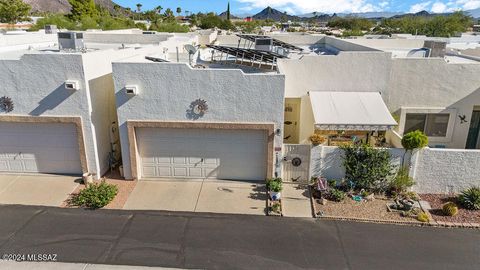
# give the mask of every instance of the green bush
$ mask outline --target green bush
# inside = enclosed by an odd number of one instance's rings
[[[390,184],[390,191],[393,193],[398,194],[405,193],[409,187],[412,187],[415,183],[412,177],[409,176],[409,169],[405,167],[401,167],[398,171],[396,175],[393,179]]]
[[[444,204],[442,208],[442,211],[444,215],[449,216],[455,216],[458,212],[458,208],[456,204],[452,202],[447,202],[449,203]]]
[[[417,131],[410,132],[404,135],[401,142],[403,147],[407,150],[412,150],[422,148],[428,146],[428,137],[421,131],[419,130],[415,130]]]
[[[343,191],[336,189],[330,189],[328,194],[327,197],[329,200],[337,202],[341,202],[345,199],[346,195]]]
[[[340,147],[344,150],[343,163],[346,172],[345,176],[352,186],[353,184],[353,189],[358,191],[363,189],[370,192],[382,192],[387,189],[394,171],[394,167],[391,163],[391,155],[387,150],[375,148],[368,145],[345,145]]]
[[[116,185],[105,183],[107,182],[103,181],[98,183],[89,184],[86,188],[82,190],[71,199],[71,204],[77,206],[90,208],[95,209],[101,208],[107,205],[114,199],[118,192],[118,189]]]
[[[267,180],[266,186],[269,191],[276,192],[281,192],[283,188],[282,181],[282,179],[280,178],[274,178]]]
[[[149,30],[154,31],[162,32],[175,33],[184,33],[189,32],[189,27],[185,25],[178,24],[177,22],[165,22],[157,21],[157,22],[151,25]]]
[[[464,191],[459,195],[458,199],[460,203],[464,208],[472,210],[480,210],[480,187],[473,187]]]

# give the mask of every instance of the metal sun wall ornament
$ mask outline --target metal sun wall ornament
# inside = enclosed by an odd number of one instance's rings
[[[459,119],[460,117],[461,123],[462,124],[469,122],[466,120],[466,115],[458,115]]]
[[[188,110],[187,111],[187,118],[194,120],[197,120],[203,117],[208,111],[208,105],[206,101],[202,99],[197,99],[191,103]]]
[[[14,104],[11,98],[6,96],[4,96],[0,98],[0,111],[3,112],[8,113],[13,111],[14,109]]]

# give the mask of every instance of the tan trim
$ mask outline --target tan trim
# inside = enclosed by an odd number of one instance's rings
[[[267,142],[267,173],[266,171],[267,178],[271,178],[273,174],[273,170],[274,136],[275,123],[243,123],[209,122],[193,122],[179,121],[175,122],[153,121],[127,121],[128,137],[129,141],[130,159],[131,170],[133,179],[138,179],[139,175],[137,157],[137,143],[136,139],[135,128],[167,128],[190,129],[204,129],[237,130],[265,130],[265,138]]]
[[[31,116],[9,115],[0,115],[0,122],[23,123],[57,123],[74,124],[76,128],[77,134],[77,139],[79,150],[80,156],[80,160],[83,174],[88,172],[88,165],[86,151],[84,136],[82,121],[82,117],[60,116]]]

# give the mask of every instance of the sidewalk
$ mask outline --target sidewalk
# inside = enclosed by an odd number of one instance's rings
[[[173,270],[179,268],[146,267],[144,266],[130,266],[108,265],[93,264],[73,263],[47,262],[26,262],[4,261],[0,261],[0,269],[5,270],[128,270]]]
[[[307,185],[288,183],[284,183],[283,187],[282,196],[283,215],[287,217],[305,217],[312,218],[312,211],[309,192]]]

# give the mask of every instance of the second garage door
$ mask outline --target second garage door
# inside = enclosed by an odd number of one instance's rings
[[[260,181],[265,179],[266,175],[267,160],[266,137],[264,131],[258,130],[227,130],[191,129],[143,128],[137,128],[136,133],[138,151],[140,156],[142,174],[142,178],[214,178],[230,180],[253,180]]]
[[[0,172],[19,173],[41,173],[64,174],[82,174],[76,128],[74,124],[44,123],[0,123]]]

